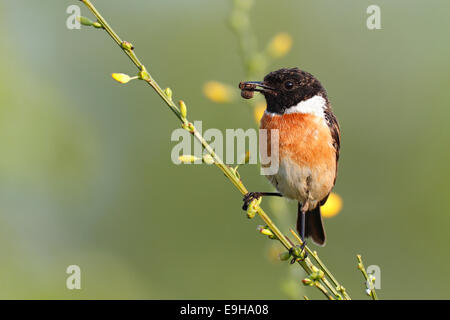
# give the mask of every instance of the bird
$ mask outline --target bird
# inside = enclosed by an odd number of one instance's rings
[[[317,78],[307,72],[296,68],[284,68],[271,72],[264,77],[263,81],[254,81],[240,82],[241,96],[246,99],[252,98],[255,92],[261,93],[266,101],[266,109],[260,121],[260,129],[267,129],[266,144],[270,150],[270,130],[278,130],[278,169],[274,174],[265,175],[278,192],[248,192],[243,198],[245,211],[253,200],[266,196],[279,196],[298,201],[296,228],[302,240],[304,246],[308,237],[318,246],[325,246],[326,238],[320,208],[327,200],[336,182],[341,141],[340,128],[336,117],[333,112],[325,89]]]

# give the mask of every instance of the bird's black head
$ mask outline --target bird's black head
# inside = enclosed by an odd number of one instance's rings
[[[263,82],[241,82],[239,86],[243,93],[242,96],[245,98],[251,98],[250,92],[257,91],[264,94],[267,104],[267,111],[273,113],[282,114],[290,108],[317,95],[319,95],[326,99],[326,92],[319,81],[315,77],[309,73],[296,68],[284,68],[272,72],[266,75]]]

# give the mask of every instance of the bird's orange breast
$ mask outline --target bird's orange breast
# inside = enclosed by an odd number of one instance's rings
[[[277,155],[271,155],[275,150],[270,150],[272,130],[278,130],[279,142],[279,149],[278,153],[279,165],[277,172],[266,176],[269,180],[285,197],[297,200],[311,210],[317,206],[331,191],[334,184],[336,172],[336,152],[333,146],[331,132],[324,119],[312,114],[295,113],[282,115],[270,114],[265,113],[261,121],[261,129],[267,129],[267,145],[260,139],[260,151],[267,146],[267,153],[272,160]]]
[[[267,130],[267,148],[270,149],[270,145],[271,130],[278,130],[279,138],[279,155],[281,159],[287,157],[300,166],[307,166],[313,168],[317,166],[326,166],[333,171],[336,167],[336,152],[332,144],[331,132],[324,119],[312,114],[295,113],[282,115],[270,114],[265,113],[261,119],[260,128]],[[271,150],[268,150],[268,154],[271,155]]]

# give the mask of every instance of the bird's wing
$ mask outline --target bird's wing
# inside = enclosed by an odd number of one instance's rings
[[[332,139],[332,143],[336,153],[336,170],[335,177],[333,183],[333,187],[336,181],[338,164],[340,149],[341,140],[340,135],[340,128],[337,120],[330,107],[325,110],[325,119],[330,130]],[[326,202],[329,195],[329,194],[321,201],[320,205],[322,205]]]
[[[333,146],[335,148],[336,154],[336,165],[339,159],[340,145],[340,130],[339,125],[336,118],[332,112],[328,111],[329,112],[325,112],[325,118],[326,120],[331,133]]]

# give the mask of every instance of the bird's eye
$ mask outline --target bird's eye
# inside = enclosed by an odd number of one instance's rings
[[[294,87],[294,83],[291,81],[287,81],[284,83],[284,87],[288,90],[290,90]]]

